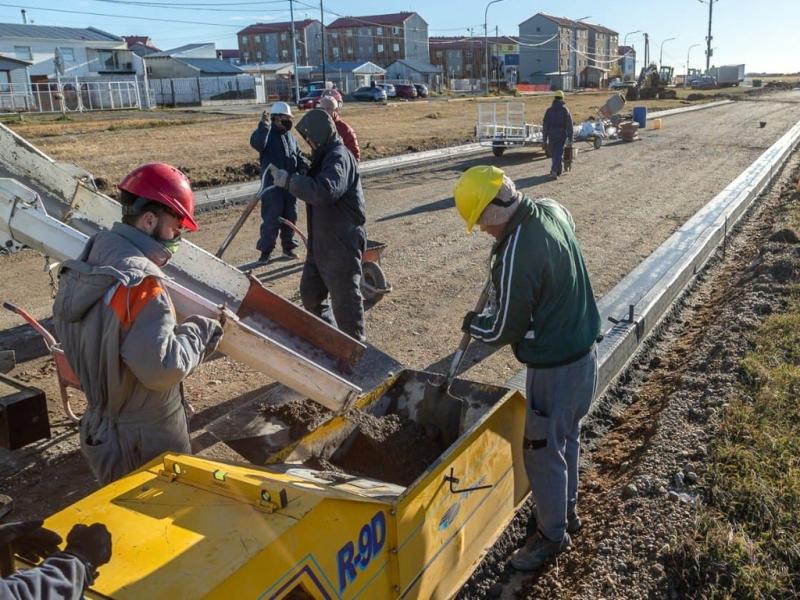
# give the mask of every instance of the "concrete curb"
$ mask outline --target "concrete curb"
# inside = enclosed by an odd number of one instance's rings
[[[399,155],[362,162],[360,168],[361,176],[374,176],[423,164],[436,160],[445,160],[476,155],[490,150],[489,146],[481,146],[479,142],[427,151]],[[195,194],[196,210],[200,212],[243,203],[250,199],[259,189],[259,180],[198,190]],[[660,118],[730,104],[731,99],[699,105],[649,113],[648,118]]]
[[[800,121],[795,125],[722,191],[702,208],[600,300],[598,306],[604,325],[604,338],[598,347],[598,395],[602,393],[623,370],[642,343],[668,312],[675,301],[682,295],[697,273],[701,271],[717,247],[724,242],[730,230],[755,200],[773,180],[790,155],[800,143]],[[526,369],[522,369],[507,382],[508,386],[525,392]]]

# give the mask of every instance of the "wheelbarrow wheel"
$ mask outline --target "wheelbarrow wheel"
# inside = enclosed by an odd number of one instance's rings
[[[493,146],[492,149],[493,153],[495,157],[502,157],[506,149],[504,146]]]
[[[365,300],[371,302],[376,302],[381,298],[388,288],[386,278],[379,264],[374,262],[367,262],[362,264],[361,292]]]
[[[601,137],[596,136],[593,141],[593,145],[595,150],[599,149],[602,145],[603,141]]]

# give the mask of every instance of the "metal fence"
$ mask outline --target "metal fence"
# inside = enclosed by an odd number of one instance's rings
[[[0,112],[77,112],[103,110],[134,109],[143,109],[144,90],[140,90],[140,83],[137,79],[125,81],[58,81],[42,83],[24,84],[0,83]],[[145,108],[149,105],[144,98]]]
[[[456,79],[454,78],[449,80],[449,91],[457,93],[477,93],[483,91],[483,87],[484,85],[482,81],[478,79]]]
[[[254,102],[256,98],[256,89],[254,77],[247,75],[237,75],[236,76],[157,79],[150,79],[149,83],[155,103],[164,106],[191,105],[217,103]]]

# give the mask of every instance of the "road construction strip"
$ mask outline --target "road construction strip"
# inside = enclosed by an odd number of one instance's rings
[[[720,244],[724,243],[731,229],[753,202],[773,180],[790,155],[800,143],[800,121],[795,125],[732,182],[691,218],[601,299],[598,303],[600,314],[605,323],[604,338],[598,347],[598,395],[602,393],[627,364],[647,336],[661,321]],[[525,391],[526,369],[522,369],[506,383],[510,387]]]
[[[360,164],[360,175],[365,176],[373,176],[428,163],[434,160],[438,161],[475,155],[485,152],[489,149],[477,142],[463,145],[400,155],[366,161]],[[241,183],[196,190],[195,194],[196,209],[199,212],[249,201],[258,190],[260,182],[255,180]],[[732,103],[731,99],[709,103],[649,113],[648,118],[661,118],[679,114],[712,108]]]

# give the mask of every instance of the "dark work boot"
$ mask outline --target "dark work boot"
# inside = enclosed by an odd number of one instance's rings
[[[565,532],[562,539],[558,541],[550,540],[537,531],[528,541],[524,547],[519,549],[514,552],[511,558],[510,563],[515,570],[527,572],[536,570],[540,568],[552,557],[564,552],[569,549],[571,542],[569,534]]]
[[[582,524],[581,520],[576,511],[576,506],[572,506],[568,508],[567,517],[567,522],[566,531],[570,534],[574,534],[578,532],[581,528]]]
[[[270,252],[262,251],[259,258],[257,262],[263,264],[269,263],[271,254]]]

